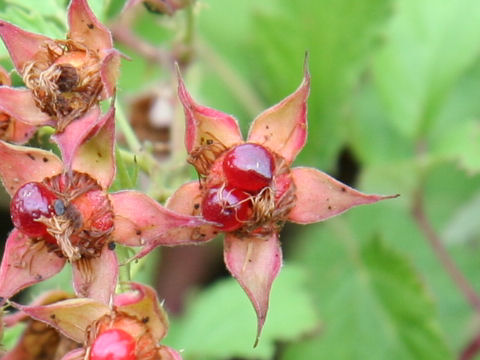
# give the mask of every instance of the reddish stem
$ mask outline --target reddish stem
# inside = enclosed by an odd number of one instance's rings
[[[478,354],[480,350],[480,334],[477,334],[461,353],[459,359],[460,360],[469,360],[474,358],[476,354]]]
[[[413,208],[413,212],[414,218],[421,230],[429,242],[434,252],[456,285],[475,311],[480,312],[480,298],[465,276],[464,276],[450,256],[443,243],[430,222],[426,215],[424,208],[423,194],[422,191],[418,191],[415,197]]]

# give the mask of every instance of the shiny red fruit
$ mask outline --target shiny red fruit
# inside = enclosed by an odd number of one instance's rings
[[[13,197],[10,206],[11,217],[14,225],[18,230],[31,237],[51,237],[47,232],[44,224],[35,220],[43,216],[48,218],[55,215],[55,203],[58,199],[57,196],[41,183],[35,182],[31,182],[25,184],[19,188]]]
[[[95,340],[91,349],[90,360],[136,360],[135,350],[136,344],[134,337],[125,331],[120,329],[110,329],[100,334]]]
[[[237,146],[230,150],[225,156],[223,163],[223,169],[229,185],[242,190],[256,192],[270,185],[273,177],[274,165],[274,160],[272,154],[265,148],[258,144],[246,143]]]
[[[221,224],[220,229],[224,231],[232,231],[241,227],[245,221],[247,221],[251,215],[251,208],[252,206],[247,193],[232,187],[217,187],[209,189],[209,190],[204,197],[202,203],[202,215],[207,220]]]

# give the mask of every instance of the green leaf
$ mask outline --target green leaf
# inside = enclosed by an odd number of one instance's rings
[[[400,192],[401,196],[394,200],[352,210],[346,216],[352,219],[351,229],[361,240],[380,234],[385,241],[411,258],[434,295],[438,309],[439,320],[444,333],[448,334],[447,340],[451,348],[458,352],[474,335],[476,330],[470,326],[472,319],[475,313],[434,253],[428,241],[420,231],[412,216],[411,205],[415,195],[415,180],[413,168],[396,167],[393,162],[390,167],[385,166],[365,169],[362,177],[361,188],[382,193]],[[480,187],[480,176],[470,176],[460,169],[452,162],[446,164],[442,162],[430,167],[425,179],[425,206],[426,214],[436,231],[445,241],[445,246],[452,259],[477,291],[480,291],[476,279],[480,278],[480,268],[478,264],[478,253],[475,249],[479,244],[479,236],[474,236],[476,220],[469,224],[465,223],[468,217],[462,220],[458,219],[472,205]],[[458,231],[447,237],[452,224],[458,221],[458,225],[453,225],[458,230],[458,226],[464,226],[464,236],[468,237],[468,241],[462,241],[461,235]],[[317,252],[325,251],[322,247]]]
[[[478,221],[478,214],[480,214],[480,193],[477,192],[477,194],[467,201],[467,203],[455,212],[453,216],[451,216],[442,233],[442,237],[446,242],[453,243],[457,243],[468,242],[476,239],[480,233],[480,224]]]
[[[478,60],[474,67],[464,74],[447,100],[443,110],[428,135],[427,141],[428,149],[432,156],[438,159],[447,160],[454,160],[466,171],[471,174],[480,172],[480,104],[478,98],[480,79],[480,64]]]
[[[26,327],[26,324],[22,323],[18,323],[18,324],[12,327],[8,328],[4,328],[4,332],[2,342],[1,349],[8,350],[12,349],[17,343],[19,339]]]
[[[336,154],[345,141],[345,119],[347,107],[354,88],[366,66],[367,57],[375,46],[379,44],[377,40],[382,26],[389,17],[392,1],[378,0],[365,1],[335,0],[312,1],[306,0],[296,1],[282,0],[278,12],[269,14],[259,13],[255,22],[255,53],[259,55],[256,60],[257,76],[262,93],[267,97],[269,104],[273,104],[292,92],[300,84],[302,59],[305,51],[310,51],[310,66],[312,77],[312,88],[309,104],[309,127],[310,137],[306,147],[300,156],[303,161],[324,168],[331,168]]]
[[[208,46],[199,55],[204,65],[201,94],[209,100],[208,105],[236,115],[241,121],[242,129],[246,130],[254,116],[266,108],[273,105],[293,92],[301,82],[303,73],[303,62],[306,50],[310,52],[310,67],[312,75],[312,90],[309,103],[309,124],[310,140],[300,157],[305,162],[325,168],[331,167],[335,160],[335,156],[345,140],[345,106],[348,102],[353,89],[366,65],[368,55],[374,46],[381,26],[389,16],[390,0],[353,1],[349,0],[296,1],[280,0],[226,2],[221,0],[210,0],[199,16],[199,30]]]
[[[45,35],[54,38],[65,39],[66,27],[66,6],[62,0],[49,0],[43,1],[40,7],[38,1],[32,0],[6,0],[4,6],[0,6],[0,18],[9,22],[25,30]]]
[[[352,148],[361,163],[370,164],[380,164],[380,167],[387,168],[387,172],[394,170],[398,167],[400,162],[408,162],[414,155],[414,146],[410,138],[404,136],[392,123],[386,120],[385,112],[378,94],[370,81],[360,86],[357,93],[353,98],[349,122],[347,129],[349,140]]]
[[[477,57],[480,46],[478,39],[480,35],[480,2],[473,0],[444,1],[440,3],[435,0],[405,0],[396,2],[396,15],[386,36],[386,45],[377,54],[374,64],[375,79],[390,119],[405,135],[413,138],[427,134],[435,122],[446,98],[460,77]]]
[[[316,329],[319,325],[318,317],[313,308],[311,300],[304,285],[306,275],[299,267],[285,266],[273,286],[268,317],[258,347],[253,349],[256,329],[256,319],[252,306],[236,281],[232,279],[224,280],[218,282],[193,298],[182,318],[172,320],[170,332],[165,343],[177,349],[184,349],[182,355],[185,360],[196,359],[220,359],[229,358],[233,356],[252,359],[272,359],[275,350],[274,341],[291,341],[303,334]]]
[[[412,265],[403,255],[387,246],[384,242],[377,239],[363,242],[351,230],[349,223],[342,219],[330,221],[328,226],[318,226],[315,233],[310,232],[297,257],[298,261],[308,264],[311,274],[311,286],[316,290],[321,312],[324,316],[325,330],[320,336],[289,347],[282,358],[283,360],[298,359],[393,359],[451,359],[448,348],[440,332],[431,298]]]

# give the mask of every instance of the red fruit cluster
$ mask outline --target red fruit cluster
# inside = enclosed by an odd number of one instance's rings
[[[227,183],[209,188],[203,197],[202,206],[202,213],[204,218],[210,221],[220,224],[219,228],[224,231],[233,231],[239,229],[252,216],[252,205],[251,198],[260,192],[271,184],[275,167],[272,154],[265,148],[259,144],[246,143],[233,147],[223,156],[222,165],[223,173]]]
[[[133,336],[121,329],[114,328],[104,332],[97,337],[91,348],[90,360],[136,360],[135,349],[136,351],[136,342]]]

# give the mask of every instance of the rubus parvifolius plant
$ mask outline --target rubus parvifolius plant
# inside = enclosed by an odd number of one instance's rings
[[[270,289],[282,265],[282,253],[278,235],[286,220],[301,224],[315,223],[339,214],[354,206],[372,203],[397,196],[368,195],[357,191],[316,169],[303,167],[291,168],[291,164],[306,142],[307,134],[307,100],[310,88],[310,77],[306,59],[303,82],[295,92],[257,117],[251,126],[247,141],[243,141],[237,121],[234,117],[196,103],[187,91],[179,73],[179,96],[184,108],[186,121],[186,145],[189,156],[188,160],[197,171],[200,180],[186,183],[174,193],[167,203],[167,207],[177,212],[190,215],[201,215],[207,220],[217,223],[216,227],[209,225],[187,230],[192,242],[207,241],[220,232],[225,232],[224,249],[224,260],[229,271],[240,284],[252,302],[258,318],[257,343],[266,318]]]
[[[120,60],[120,53],[113,48],[113,41],[109,30],[99,22],[89,7],[86,0],[71,0],[68,11],[68,19],[69,31],[65,40],[58,40],[25,31],[7,22],[0,20],[0,34],[8,50],[17,71],[22,77],[27,89],[19,89],[8,87],[0,87],[0,110],[8,114],[19,121],[32,125],[53,125],[60,133],[72,121],[83,116],[101,100],[108,98],[114,95]]]
[[[59,272],[67,261],[73,266],[73,285],[78,296],[91,297],[105,303],[109,302],[117,284],[118,264],[114,243],[131,246],[141,246],[155,239],[167,238],[172,241],[183,234],[178,229],[206,224],[200,217],[180,215],[168,210],[143,193],[131,190],[107,193],[115,174],[114,144],[115,140],[114,108],[102,116],[97,108],[82,119],[71,124],[61,133],[53,137],[61,151],[63,161],[49,151],[0,142],[0,177],[8,193],[12,196],[11,215],[15,228],[8,237],[0,269],[0,298],[9,298],[21,289],[50,277]],[[124,208],[134,208],[138,215],[133,218],[124,213]]]
[[[41,324],[48,324],[54,330],[70,341],[69,344],[77,344],[76,348],[70,347],[68,353],[62,354],[61,360],[181,360],[179,352],[158,343],[167,335],[168,325],[167,315],[159,303],[155,291],[150,287],[136,283],[130,283],[130,290],[115,296],[110,306],[89,298],[77,298],[58,301],[52,304],[34,304],[30,306],[25,306],[14,304],[22,312]],[[6,355],[8,359],[15,360],[20,358],[14,356],[10,358]],[[31,360],[26,357],[22,360]]]

